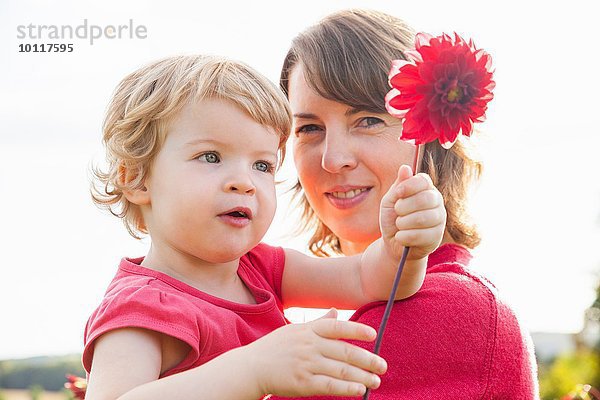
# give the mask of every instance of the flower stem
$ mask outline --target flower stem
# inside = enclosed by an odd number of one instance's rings
[[[410,248],[405,246],[395,277],[392,289],[384,313],[378,332],[373,353],[378,355],[381,347],[384,332],[390,315],[401,276],[407,257]],[[420,153],[420,145],[416,145],[415,154],[413,162],[413,174],[417,173],[418,164]],[[363,400],[368,400],[370,392],[369,387],[363,396]]]

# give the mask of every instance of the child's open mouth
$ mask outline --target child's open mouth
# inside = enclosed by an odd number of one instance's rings
[[[247,217],[246,213],[239,211],[236,211],[225,214],[233,217],[237,217],[248,218],[248,215]]]
[[[243,227],[248,225],[252,219],[252,212],[249,208],[245,207],[237,207],[232,209],[218,215],[219,218],[226,223],[235,227]]]

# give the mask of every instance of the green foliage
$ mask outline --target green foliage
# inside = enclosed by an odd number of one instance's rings
[[[587,350],[583,350],[570,354],[560,355],[549,368],[545,371],[540,370],[540,395],[543,400],[553,400],[562,398],[564,395],[570,392],[579,384],[588,384],[597,385],[597,381],[600,376],[600,357],[597,353]]]
[[[596,289],[596,297],[594,301],[590,307],[586,312],[586,316],[590,321],[599,322],[600,320],[600,282]],[[598,353],[600,353],[600,339],[596,344],[595,342],[594,350]]]
[[[45,390],[58,391],[62,389],[66,380],[65,375],[69,373],[74,375],[85,376],[85,372],[82,367],[80,355],[69,355],[71,356],[51,357],[41,357],[19,360],[10,360],[0,361],[0,388],[13,389],[27,389],[34,385],[38,385]]]
[[[41,396],[44,390],[42,386],[35,384],[37,385],[31,385],[29,389],[30,396],[31,400],[40,400],[41,398]]]
[[[64,397],[65,400],[75,400],[75,397],[71,391],[67,389],[63,388],[62,393]]]

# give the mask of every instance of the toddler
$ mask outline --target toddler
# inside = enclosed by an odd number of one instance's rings
[[[108,164],[107,171],[95,170],[94,201],[122,219],[131,235],[149,234],[152,245],[144,258],[124,258],[101,303],[86,324],[83,364],[90,377],[86,399],[257,399],[269,393],[284,396],[306,396],[320,394],[354,396],[363,394],[367,387],[376,389],[387,366],[382,358],[339,339],[374,340],[376,331],[363,324],[337,320],[334,309],[321,319],[303,324],[288,324],[282,310],[290,306],[356,308],[373,301],[387,299],[404,246],[411,247],[396,298],[408,297],[420,289],[425,273],[427,257],[440,243],[446,222],[442,197],[425,174],[414,176],[405,165],[381,203],[381,239],[373,243],[363,254],[351,257],[318,259],[293,251],[260,243],[274,216],[276,205],[274,170],[282,163],[292,123],[286,98],[272,83],[246,65],[217,57],[183,56],[157,61],[127,76],[118,86],[108,110],[103,129]],[[339,181],[339,192],[352,192]]]

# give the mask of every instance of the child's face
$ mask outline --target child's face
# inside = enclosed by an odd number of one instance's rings
[[[271,128],[261,125],[234,104],[224,100],[208,99],[195,104],[187,105],[171,123],[163,146],[154,161],[146,185],[150,202],[144,215],[155,248],[162,246],[177,254],[217,263],[234,260],[253,248],[264,236],[274,216],[276,205],[274,178],[279,138]]]

